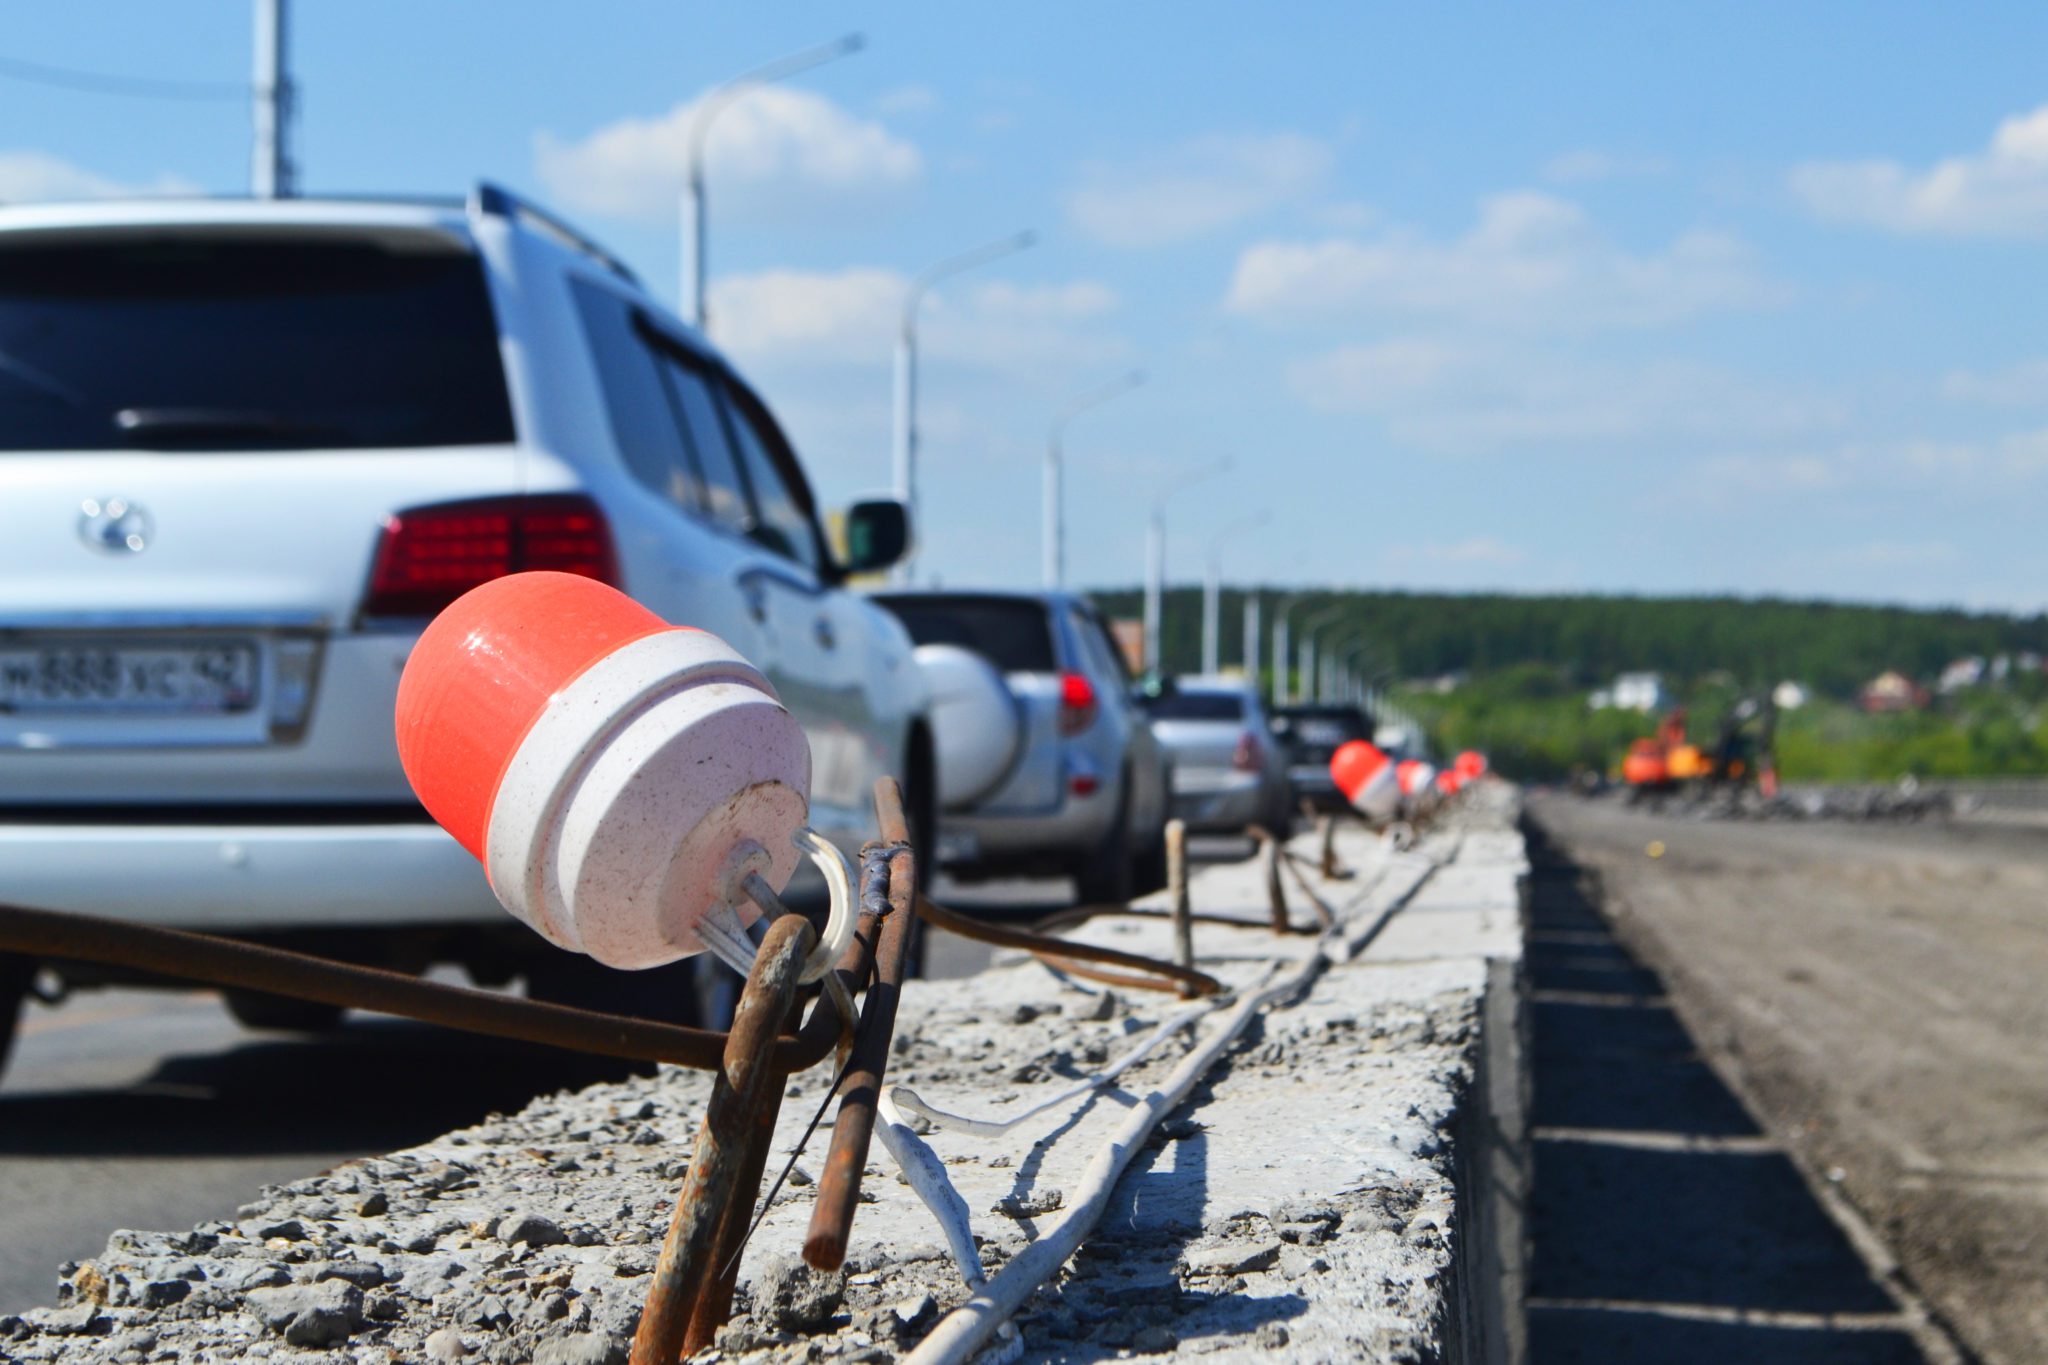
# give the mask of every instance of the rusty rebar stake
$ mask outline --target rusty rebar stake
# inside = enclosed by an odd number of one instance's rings
[[[80,914],[0,905],[0,950],[36,959],[92,962],[227,988],[243,988],[402,1017],[434,1025],[603,1056],[678,1064],[702,1071],[720,1067],[730,1038],[724,1033],[575,1008],[424,980],[404,974],[226,938]],[[841,1033],[836,1008],[815,1009],[800,1031],[775,1040],[772,1064],[783,1073],[807,1069],[830,1055]],[[857,939],[836,970],[857,986],[869,969],[865,942]]]
[[[1269,907],[1270,925],[1275,934],[1288,934],[1292,928],[1289,908],[1280,871],[1284,853],[1282,838],[1274,832],[1255,827],[1255,832],[1263,841],[1260,852]]]
[[[1169,902],[1172,926],[1174,961],[1181,968],[1193,970],[1195,961],[1192,929],[1186,823],[1179,819],[1169,819],[1164,828]],[[1192,984],[1183,980],[1178,990],[1182,998],[1193,998],[1197,993]]]
[[[771,1060],[778,1029],[795,999],[800,968],[817,940],[814,930],[800,917],[789,916],[770,925],[740,1000],[663,1249],[655,1270],[631,1352],[631,1365],[676,1365],[701,1294],[720,1268],[711,1264],[727,1209],[740,1193],[748,1148],[768,1087],[780,1088],[783,1074],[774,1071]],[[748,1189],[742,1201],[751,1214],[754,1191]]]
[[[911,847],[900,785],[891,778],[876,783],[875,801],[883,848],[889,849],[887,903],[875,952],[876,974],[863,1005],[860,1027],[839,1090],[839,1107],[802,1254],[807,1264],[821,1271],[837,1270],[844,1262],[875,1120],[875,1113],[891,1043],[912,931],[916,920],[916,853]]]
[[[767,1085],[744,1136],[734,1187],[736,1196],[729,1201],[719,1224],[711,1262],[714,1272],[698,1294],[683,1342],[682,1355],[692,1355],[715,1342],[717,1333],[730,1319],[741,1255],[751,1230],[787,1086],[785,1077],[777,1076]],[[785,1026],[795,1022],[801,1002],[793,1002]]]

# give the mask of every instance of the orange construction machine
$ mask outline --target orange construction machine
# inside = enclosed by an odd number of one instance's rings
[[[1754,782],[1768,796],[1777,793],[1774,745],[1776,710],[1770,697],[1744,697],[1724,716],[1717,740],[1709,750],[1689,739],[1686,708],[1676,706],[1661,719],[1653,735],[1633,742],[1621,763],[1622,782],[1635,791],[1668,792],[1693,783],[1734,784]]]

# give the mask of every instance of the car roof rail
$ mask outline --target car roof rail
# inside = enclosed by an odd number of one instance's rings
[[[640,288],[641,282],[631,269],[605,248],[561,219],[511,191],[490,181],[479,181],[470,197],[469,206],[472,213],[501,217],[532,226],[559,243],[588,257],[627,282]]]

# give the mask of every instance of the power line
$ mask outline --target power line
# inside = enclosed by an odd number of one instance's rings
[[[251,88],[244,83],[192,81],[126,76],[85,71],[0,56],[0,78],[90,93],[191,101],[239,101],[249,98]]]

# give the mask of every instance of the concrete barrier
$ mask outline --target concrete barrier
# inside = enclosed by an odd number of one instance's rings
[[[1199,965],[1230,985],[1238,1005],[1193,1006],[1168,994],[1104,989],[1007,955],[973,979],[917,983],[905,992],[889,1078],[930,1109],[987,1121],[1024,1113],[1160,1037],[1116,1078],[995,1136],[941,1128],[920,1136],[965,1204],[978,1271],[1016,1286],[1041,1238],[1076,1235],[1079,1249],[1026,1294],[1014,1319],[981,1324],[994,1360],[1049,1359],[1105,1348],[1221,1359],[1521,1361],[1527,1145],[1521,952],[1526,874],[1513,789],[1488,781],[1410,852],[1354,830],[1338,836],[1345,878],[1322,880],[1313,835],[1295,841],[1309,883],[1338,916],[1330,933],[1273,934],[1260,860],[1200,867],[1191,882],[1194,910],[1246,922],[1194,926]],[[709,1083],[704,1073],[670,1069],[653,1078],[542,1098],[520,1113],[265,1193],[235,1215],[180,1234],[118,1233],[101,1257],[66,1271],[58,1306],[0,1322],[0,1357],[77,1361],[344,1351],[335,1360],[622,1361]],[[720,1337],[721,1358],[887,1360],[959,1339],[971,1291],[930,1214],[887,1164],[872,1167],[846,1273],[820,1277],[797,1263],[822,1145],[815,1138],[771,1203],[745,1253],[738,1317]],[[1071,936],[1164,956],[1172,951],[1167,919],[1097,918]],[[823,1069],[794,1079],[774,1145],[777,1166],[796,1146],[828,1086]],[[1189,1080],[1189,1065],[1227,1027],[1240,1027],[1214,1067]],[[1142,1122],[1148,1099],[1187,1084],[1187,1098],[1155,1125]],[[1100,1201],[1086,1196],[1108,1161],[1117,1172]]]

